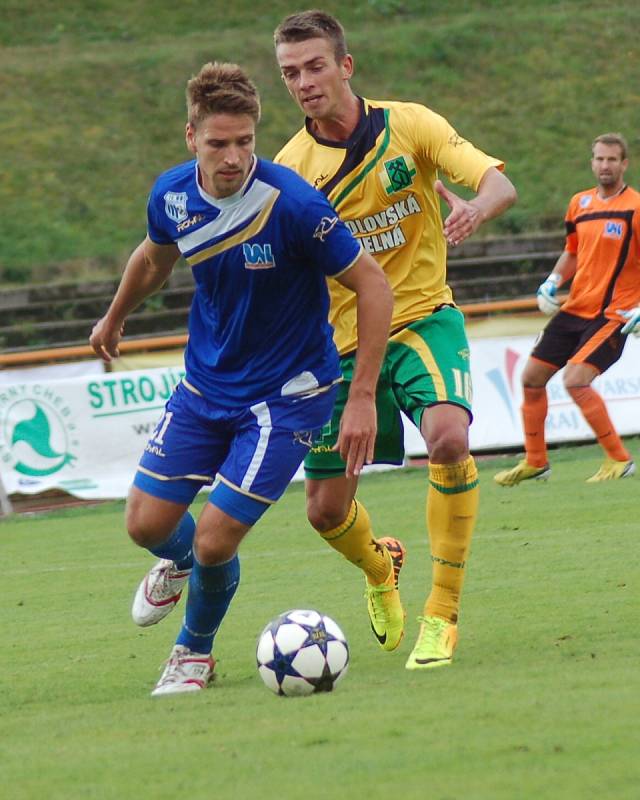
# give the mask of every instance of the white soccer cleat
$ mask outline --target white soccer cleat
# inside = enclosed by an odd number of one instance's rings
[[[133,620],[137,625],[145,627],[158,623],[171,612],[180,599],[184,585],[188,580],[192,570],[178,570],[173,561],[162,559],[148,572],[136,591],[131,611]]]
[[[214,680],[214,673],[215,661],[210,655],[197,653],[182,645],[175,645],[161,677],[151,695],[158,696],[199,691],[206,688],[209,683]]]

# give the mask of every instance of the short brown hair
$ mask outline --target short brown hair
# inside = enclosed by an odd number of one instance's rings
[[[242,68],[235,64],[215,62],[209,62],[202,67],[199,73],[188,81],[186,92],[188,117],[189,122],[195,125],[211,114],[221,113],[234,114],[247,114],[257,123],[260,118],[260,98],[256,87]]]
[[[321,10],[314,9],[293,14],[287,17],[279,24],[274,33],[274,43],[276,47],[282,43],[296,43],[315,38],[321,38],[329,40],[333,46],[336,61],[341,61],[348,52],[344,28],[335,17]]]
[[[597,143],[601,143],[607,145],[617,145],[621,148],[622,160],[626,160],[627,156],[628,146],[625,137],[619,133],[606,133],[597,137],[593,140],[591,150],[592,148],[592,154]]]

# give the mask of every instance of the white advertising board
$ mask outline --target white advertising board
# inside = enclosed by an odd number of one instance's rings
[[[55,487],[82,498],[118,498],[126,496],[139,458],[173,388],[185,373],[181,368],[161,368],[55,380],[29,381],[0,386],[0,470],[7,493],[33,494]]]
[[[535,342],[536,336],[521,336],[512,338],[484,338],[470,341],[472,371],[474,420],[470,429],[470,445],[473,453],[523,445],[523,434],[520,411],[522,400],[521,376],[526,362]],[[594,387],[604,398],[614,425],[621,435],[640,433],[640,339],[631,336],[619,361],[594,381]],[[562,371],[555,375],[547,386],[549,411],[546,422],[546,435],[548,443],[575,442],[594,439],[594,435],[562,385]],[[407,422],[405,426],[405,444],[408,456],[424,455],[426,451],[424,441],[414,426]]]
[[[0,472],[7,494],[31,494],[59,488],[83,499],[126,497],[139,458],[173,387],[184,375],[182,367],[162,368],[83,376],[57,380],[41,379],[0,385]],[[535,339],[527,336],[510,339],[477,339],[470,342],[474,397],[474,421],[471,427],[471,448],[475,452],[522,446],[523,437],[519,410],[522,398],[520,376]],[[622,358],[594,384],[605,399],[616,428],[623,434],[640,434],[640,339],[630,338]],[[559,374],[548,385],[549,409],[546,432],[549,443],[593,439],[593,434],[565,391]],[[416,429],[408,421],[405,427],[405,440],[408,456],[425,455],[425,444]]]

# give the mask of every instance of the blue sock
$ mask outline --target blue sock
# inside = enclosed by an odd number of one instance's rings
[[[229,561],[213,566],[202,565],[194,558],[192,571],[189,581],[189,590],[184,621],[176,642],[198,653],[210,653],[213,646],[213,640],[238,586],[240,577],[240,564],[237,554]]]
[[[194,519],[190,513],[186,512],[166,542],[153,548],[149,548],[150,552],[159,558],[167,559],[173,561],[176,565],[178,569],[191,569],[193,565],[192,547],[196,524]]]

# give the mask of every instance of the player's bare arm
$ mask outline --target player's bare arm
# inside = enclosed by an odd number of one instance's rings
[[[120,284],[107,312],[94,326],[89,341],[91,346],[98,356],[108,362],[119,355],[119,344],[127,316],[134,310],[149,296],[159,289],[166,281],[180,254],[176,245],[157,245],[147,236],[132,253],[125,267]]]
[[[393,295],[383,271],[372,256],[363,252],[354,265],[337,278],[342,284],[357,294],[357,312],[358,344],[355,371],[348,398],[342,417],[339,437],[336,447],[346,464],[346,475],[350,477],[359,474],[364,464],[372,462],[377,428],[375,400],[376,386],[387,343],[393,306]]]
[[[450,212],[444,222],[443,229],[446,240],[451,247],[459,244],[471,235],[485,222],[499,215],[516,202],[517,196],[515,188],[511,182],[501,171],[494,167],[490,167],[483,176],[480,182],[476,196],[470,200],[465,200],[446,187],[440,180],[436,181],[435,188],[438,193],[445,201],[450,208]]]
[[[559,257],[550,275],[557,275],[559,280],[558,285],[561,286],[570,280],[575,274],[577,267],[577,255],[566,250],[564,250]]]

